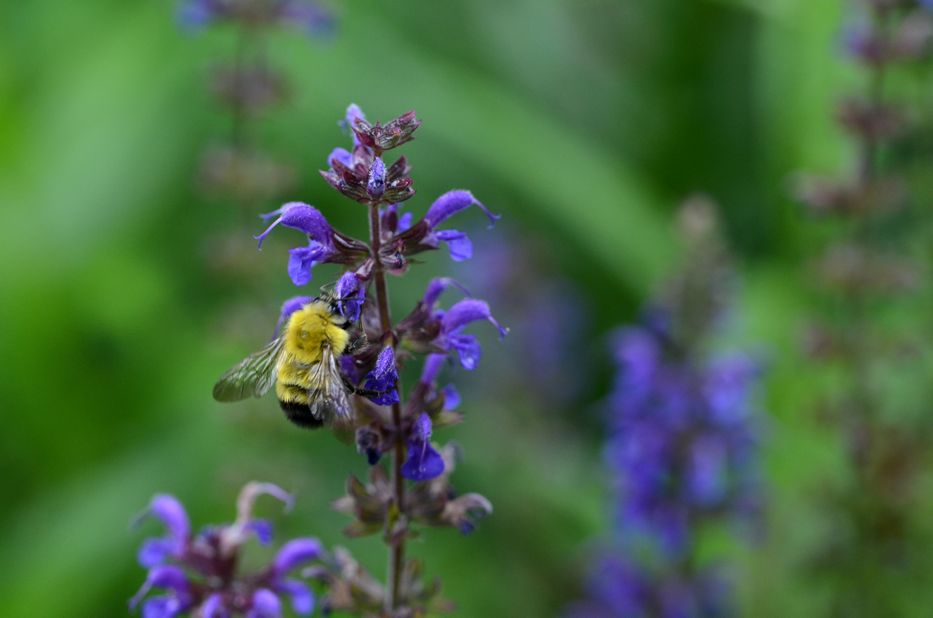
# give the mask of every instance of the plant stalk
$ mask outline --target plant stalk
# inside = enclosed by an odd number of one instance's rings
[[[370,204],[370,243],[374,261],[374,275],[377,305],[384,342],[395,347],[396,342],[393,334],[384,269],[378,258],[381,242],[380,216],[377,204]],[[396,517],[387,517],[386,534],[390,550],[387,579],[385,607],[388,614],[399,607],[400,586],[404,560],[405,544],[404,537],[395,540],[391,540]],[[402,463],[405,457],[405,446],[401,433],[402,412],[400,403],[393,403],[392,408],[392,419],[395,430],[395,442],[392,455],[392,471],[394,507],[397,514],[402,512],[405,499],[405,486],[401,471]],[[397,386],[401,400],[401,384]]]

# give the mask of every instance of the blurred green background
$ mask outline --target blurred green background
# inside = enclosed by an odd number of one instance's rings
[[[824,593],[796,571],[798,557],[827,524],[803,491],[816,472],[831,475],[842,466],[839,450],[806,411],[816,378],[798,371],[797,334],[811,304],[804,265],[822,241],[788,195],[789,178],[800,169],[831,173],[848,165],[851,148],[831,119],[834,98],[860,83],[840,52],[841,2],[804,0],[477,0],[463,2],[358,0],[337,4],[338,26],[329,41],[285,31],[269,39],[268,58],[291,79],[292,101],[256,123],[255,141],[300,172],[291,198],[314,203],[345,233],[365,234],[363,211],[342,199],[316,174],[331,149],[348,141],[335,124],[350,101],[360,104],[371,119],[386,119],[412,108],[425,123],[407,150],[418,194],[408,205],[418,215],[447,188],[468,187],[504,219],[492,232],[472,213],[478,250],[504,241],[531,253],[539,279],[580,304],[558,326],[573,334],[562,358],[581,387],[557,406],[536,396],[533,377],[471,391],[468,385],[489,384],[497,366],[530,362],[526,339],[486,340],[484,365],[464,383],[466,422],[436,437],[460,442],[466,455],[454,478],[458,488],[487,494],[497,510],[469,539],[449,530],[429,530],[412,547],[466,616],[549,616],[578,594],[588,548],[607,531],[609,497],[602,464],[599,407],[610,380],[602,335],[633,317],[681,254],[670,224],[675,205],[688,194],[703,190],[717,199],[743,278],[734,341],[766,352],[771,367],[762,401],[771,414],[765,456],[771,507],[763,546],[737,555],[744,616],[819,616]],[[0,246],[0,402],[4,499],[0,512],[0,595],[6,616],[121,616],[144,574],[135,562],[135,547],[156,528],[130,531],[129,522],[155,491],[172,492],[186,504],[195,522],[230,521],[236,492],[249,479],[273,481],[297,493],[297,509],[285,517],[272,502],[260,506],[286,537],[305,533],[348,546],[381,576],[384,551],[376,540],[345,541],[338,531],[347,521],[328,509],[350,471],[363,474],[365,461],[325,432],[305,433],[285,423],[272,398],[224,408],[211,400],[210,388],[219,373],[267,338],[282,300],[294,293],[285,274],[285,252],[298,238],[278,233],[259,254],[251,237],[261,225],[228,200],[204,197],[195,180],[202,150],[226,137],[230,123],[203,88],[208,67],[233,53],[232,32],[223,28],[192,36],[178,30],[171,2],[98,0],[70,3],[41,0],[0,5],[0,201],[4,238]],[[396,314],[412,306],[426,278],[453,271],[445,254],[430,255],[412,278],[391,282]],[[516,328],[526,313],[519,300],[502,319]],[[333,266],[316,270],[315,285],[335,278]],[[471,274],[482,294],[483,272]]]

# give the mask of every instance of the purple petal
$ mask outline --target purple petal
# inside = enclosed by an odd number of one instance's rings
[[[413,436],[408,445],[408,456],[401,469],[403,477],[417,481],[423,481],[435,478],[443,473],[445,466],[442,456],[430,444],[428,438],[431,433],[431,422],[427,414],[422,413],[413,428]]]
[[[456,387],[452,384],[448,384],[442,389],[445,399],[445,404],[444,405],[445,409],[452,410],[458,407],[461,403],[461,397]]]
[[[345,114],[345,122],[352,127],[357,119],[365,121],[366,119],[365,115],[359,106],[352,102],[348,107]]]
[[[333,230],[322,213],[312,206],[301,202],[290,202],[275,211],[261,215],[264,220],[274,217],[278,218],[262,233],[254,237],[259,242],[260,249],[265,238],[276,226],[281,225],[304,232],[313,240],[329,247],[333,236]]]
[[[400,401],[396,387],[398,376],[393,347],[385,346],[378,356],[373,370],[368,373],[365,380],[364,388],[379,393],[368,398],[379,405],[390,405]]]
[[[447,354],[429,354],[425,360],[420,381],[426,384],[430,384],[434,382],[447,357]]]
[[[357,119],[364,121],[367,119],[359,106],[354,103],[348,106],[345,115],[345,119],[341,122],[342,126],[350,132],[353,137],[353,144],[354,148],[360,145],[359,139],[353,129]]]
[[[423,442],[429,440],[432,434],[432,423],[430,417],[427,413],[421,413],[421,414],[412,426],[412,434],[411,439]]]
[[[343,355],[340,360],[341,372],[354,384],[359,382],[361,378],[359,369],[356,364],[352,356],[348,355]]]
[[[367,186],[367,191],[372,199],[379,199],[384,193],[385,189],[386,168],[382,158],[377,156],[373,161],[370,171]]]
[[[259,536],[261,532],[251,526],[256,520],[253,516],[253,511],[256,500],[263,495],[271,495],[284,503],[286,511],[291,510],[293,503],[292,496],[276,485],[269,483],[253,482],[246,484],[239,494],[237,500],[237,516],[235,521],[229,526],[222,528],[220,532],[220,541],[221,553],[225,556],[229,556],[253,534]]]
[[[311,241],[307,247],[301,247],[290,249],[289,251],[288,274],[294,284],[298,286],[303,286],[310,282],[312,278],[312,270],[315,265],[323,262],[330,254],[329,249],[315,241]]]
[[[453,335],[448,337],[447,341],[449,348],[455,350],[458,354],[461,365],[465,370],[474,370],[478,365],[481,355],[481,347],[476,337],[472,335],[464,334],[466,335]]]
[[[429,209],[424,218],[428,225],[433,229],[442,222],[461,211],[471,206],[475,205],[481,209],[493,225],[500,217],[492,213],[467,190],[452,190],[439,197]]]
[[[397,380],[397,372],[393,346],[385,346],[378,356],[373,370],[370,374],[375,379],[381,381],[386,379]]]
[[[279,598],[271,591],[264,588],[260,588],[255,591],[251,600],[251,606],[245,618],[281,618],[282,614],[282,610]]]
[[[442,293],[451,286],[459,288],[466,296],[470,296],[469,292],[462,284],[451,278],[447,277],[433,278],[428,285],[422,300],[425,305],[433,308]]]
[[[400,233],[405,231],[411,227],[413,218],[413,214],[410,212],[406,212],[398,217],[397,233],[398,232]]]
[[[715,436],[696,439],[690,450],[690,465],[686,468],[687,476],[686,489],[691,500],[702,506],[712,506],[724,498],[728,489],[727,482],[728,452],[727,445]]]
[[[140,549],[137,554],[137,558],[140,565],[146,568],[154,567],[164,563],[170,557],[177,553],[175,544],[171,539],[163,538],[152,538],[144,541]]]
[[[473,252],[473,248],[472,243],[466,233],[455,230],[442,230],[435,233],[436,238],[447,243],[451,259],[457,262],[464,261],[472,258]]]
[[[180,598],[186,598],[189,590],[189,586],[186,575],[182,569],[178,567],[169,565],[165,565],[156,567],[150,570],[144,583],[136,594],[129,602],[130,609],[134,609],[148,592],[153,588],[160,588],[172,590]]]
[[[213,4],[210,0],[186,0],[179,5],[176,16],[179,24],[183,29],[192,30],[197,30],[202,28],[207,25],[216,18],[216,10]]]
[[[273,532],[273,528],[271,524],[268,520],[260,519],[252,519],[246,526],[246,530],[253,532],[262,545],[267,545],[272,542]]]
[[[141,614],[143,618],[174,618],[183,612],[185,608],[182,602],[174,596],[158,596],[146,600],[143,604]]]
[[[294,612],[299,615],[310,615],[313,611],[315,602],[313,594],[309,587],[303,582],[291,579],[280,582],[277,586],[278,591],[289,596]]]
[[[343,274],[336,284],[335,289],[339,307],[343,316],[352,322],[358,322],[364,299],[364,295],[361,289],[360,280],[354,272],[348,271]]]
[[[277,554],[273,562],[273,571],[276,577],[280,577],[303,563],[317,558],[322,552],[322,548],[320,543],[317,539],[309,538],[291,540],[282,547]]]
[[[146,510],[136,521],[140,521],[149,516],[159,519],[168,529],[170,539],[173,545],[171,551],[178,552],[182,550],[190,535],[190,522],[183,506],[177,499],[170,495],[164,494],[154,496]]]
[[[280,333],[282,328],[287,322],[292,313],[299,310],[305,305],[313,301],[313,298],[308,296],[296,296],[285,301],[281,308],[280,316],[277,322],[275,330],[275,337]]]
[[[388,406],[396,403],[400,403],[400,397],[397,389],[393,388],[368,396],[369,400],[378,405]],[[369,390],[375,390],[374,388]]]
[[[409,443],[409,455],[401,469],[402,477],[415,481],[426,481],[440,476],[444,470],[444,461],[439,453],[427,443],[421,444]]]
[[[442,328],[445,333],[455,333],[468,324],[475,321],[486,320],[496,327],[501,338],[507,334],[508,330],[501,326],[491,314],[490,308],[486,302],[474,299],[460,300],[447,311],[442,318]]]
[[[352,154],[344,148],[336,147],[330,154],[327,159],[328,164],[332,169],[334,165],[334,161],[337,161],[347,167],[352,167]]]
[[[332,14],[318,5],[298,0],[286,1],[280,10],[280,17],[283,22],[294,26],[306,31],[308,35],[316,36],[331,34],[334,28],[334,19]]]
[[[207,597],[200,607],[199,612],[200,618],[228,618],[229,615],[226,609],[223,605],[223,598],[221,594],[215,593]]]

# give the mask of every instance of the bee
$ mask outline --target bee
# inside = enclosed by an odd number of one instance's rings
[[[350,330],[353,325],[341,312],[339,300],[325,290],[321,296],[311,301],[292,313],[276,337],[260,350],[248,356],[221,376],[213,390],[214,400],[221,402],[239,401],[251,396],[260,397],[274,387],[281,408],[289,420],[302,427],[317,428],[325,424],[348,425],[351,421],[350,393],[353,389],[342,376],[339,361],[344,354],[351,353],[360,346],[364,336],[352,338]]]

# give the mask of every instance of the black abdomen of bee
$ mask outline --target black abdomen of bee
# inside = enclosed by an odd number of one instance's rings
[[[322,427],[324,423],[323,419],[319,419],[312,414],[307,403],[290,402],[286,402],[279,400],[280,406],[289,420],[299,426],[310,429],[316,429]]]

